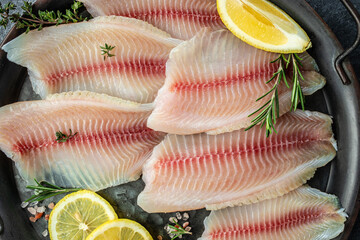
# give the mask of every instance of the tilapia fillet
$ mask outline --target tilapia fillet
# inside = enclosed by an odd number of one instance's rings
[[[27,34],[23,34],[7,44],[2,49],[8,53],[8,59],[20,65],[27,67],[34,90],[43,98],[50,94],[69,91],[84,90],[102,93],[141,103],[148,103],[153,101],[159,88],[163,85],[165,78],[165,65],[171,49],[178,45],[182,41],[171,38],[168,34],[140,20],[121,17],[112,16],[110,17],[98,17],[86,22],[77,23],[45,28],[41,31],[32,31]],[[101,47],[106,44],[116,47],[109,52],[116,56],[104,58]]]
[[[281,197],[260,202],[255,204],[237,207],[229,208],[211,212],[204,222],[205,226],[205,230],[202,236],[199,240],[235,240],[239,239],[246,240],[327,240],[332,239],[339,235],[343,230],[347,215],[344,211],[344,209],[340,209],[340,205],[337,197],[306,186],[303,186]]]
[[[87,9],[93,16],[114,15],[134,18],[146,21],[163,30],[171,34],[173,37],[181,39],[189,39],[195,35],[202,27],[210,27],[215,30],[225,28],[218,14],[216,4],[216,0],[79,0],[84,3]]]
[[[331,117],[321,113],[296,111],[286,114],[279,118],[276,127],[278,133],[265,138],[265,128],[255,127],[248,131],[239,130],[218,135],[199,134],[182,136],[178,135],[167,135],[163,141],[154,149],[152,155],[143,167],[143,179],[146,185],[138,198],[138,205],[148,212],[163,212],[186,211],[205,207],[211,210],[251,203],[280,196],[300,186],[313,176],[317,168],[325,165],[336,156],[335,142],[331,128]]]
[[[148,121],[148,126],[153,129],[169,133],[182,135],[206,132],[213,134],[232,131],[250,126],[253,117],[247,117],[259,108],[271,98],[271,94],[259,101],[255,100],[270,90],[275,82],[265,84],[279,68],[279,64],[270,62],[277,58],[278,54],[263,51],[255,48],[243,42],[227,30],[220,30],[212,32],[208,30],[203,30],[192,39],[181,44],[172,50],[166,68],[166,78],[164,86],[160,89],[155,101],[155,108]],[[303,66],[302,71],[305,80],[300,80],[305,95],[310,95],[325,85],[325,79],[317,71],[316,62],[307,54],[301,54]],[[284,83],[279,86],[279,95],[280,115],[290,110],[291,90]],[[288,77],[289,84],[291,84],[290,77]]]
[[[45,100],[15,103],[0,108],[0,149],[10,158],[14,160],[20,171],[21,176],[30,182],[35,178],[40,181],[45,180],[64,187],[79,187],[96,191],[102,189],[138,179],[141,173],[142,165],[149,157],[153,149],[163,138],[164,134],[152,130],[146,127],[146,122],[151,110],[151,106],[126,101],[105,95],[87,92],[70,92],[50,96]],[[70,134],[70,128],[73,133],[78,132],[75,136],[63,143],[57,142],[55,134],[59,131],[66,134]]]

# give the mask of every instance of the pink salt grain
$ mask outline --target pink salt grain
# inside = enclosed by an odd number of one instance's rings
[[[36,215],[36,209],[33,207],[28,207],[27,209],[29,212],[30,213],[33,215]]]
[[[49,209],[53,209],[55,205],[52,201],[48,206]]]

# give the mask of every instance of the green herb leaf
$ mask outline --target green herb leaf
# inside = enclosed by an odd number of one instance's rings
[[[288,56],[288,59],[284,54],[280,54],[279,57],[270,62],[273,63],[279,62],[279,68],[273,75],[265,84],[275,81],[273,87],[267,92],[256,100],[257,102],[272,93],[271,98],[263,105],[258,109],[249,115],[249,117],[254,115],[259,112],[260,112],[251,122],[252,124],[244,130],[246,131],[261,123],[262,128],[265,124],[266,130],[266,134],[267,138],[272,132],[278,133],[275,128],[276,120],[280,116],[279,103],[278,88],[282,81],[283,80],[286,86],[290,89],[286,76],[286,69],[292,67],[293,71],[292,81],[293,81],[291,100],[291,110],[296,110],[299,102],[300,102],[303,111],[304,109],[304,97],[300,83],[300,79],[304,80],[300,70],[300,66],[302,66],[301,61],[302,60],[297,54],[293,53]]]
[[[33,29],[42,30],[46,26],[56,25],[72,22],[74,23],[82,21],[86,21],[87,19],[79,14],[80,9],[84,5],[80,2],[74,1],[71,7],[71,10],[67,9],[64,13],[45,10],[45,11],[38,10],[36,14],[33,11],[33,7],[31,3],[24,1],[23,6],[20,7],[24,11],[23,15],[13,11],[16,9],[16,5],[12,3],[9,3],[3,6],[0,3],[0,26],[6,28],[9,22],[13,22],[18,29],[26,29],[26,33]]]
[[[76,131],[73,135],[72,132],[72,131],[73,130],[69,129],[69,135],[65,134],[60,131],[56,132],[56,141],[60,143],[66,142],[67,141],[72,138],[79,133],[77,132]]]
[[[45,181],[40,181],[40,182],[35,179],[34,180],[37,185],[29,185],[25,187],[32,190],[34,190],[34,194],[29,198],[25,201],[28,202],[41,201],[50,197],[65,193],[73,192],[81,190],[82,189],[76,188],[63,188],[50,183]]]
[[[112,57],[116,55],[110,53],[110,51],[112,51],[115,47],[116,46],[107,45],[109,44],[105,43],[105,46],[100,46],[102,52],[101,55],[104,55],[104,59],[105,61],[107,57]]]
[[[180,224],[176,223],[175,222],[175,226],[168,224],[169,228],[171,228],[171,231],[168,233],[171,234],[176,235],[170,240],[173,240],[183,235],[187,235],[186,234],[192,235],[192,233],[190,232],[185,230]]]

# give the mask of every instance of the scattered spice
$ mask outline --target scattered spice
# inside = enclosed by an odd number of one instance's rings
[[[26,208],[29,204],[29,202],[22,202],[21,204],[21,208]]]
[[[39,207],[35,210],[39,213],[44,213],[46,209],[45,206],[40,206],[42,207]]]
[[[176,212],[176,218],[179,220],[183,219],[182,218],[182,216],[180,212]]]
[[[32,216],[32,217],[29,218],[30,221],[34,223],[38,220],[36,218]]]
[[[50,202],[52,203],[48,204],[48,207],[49,209],[53,209],[55,205],[54,202]]]
[[[29,220],[34,223],[38,220],[42,218],[44,215],[45,220],[48,221],[50,216],[49,214],[45,214],[46,210],[47,212],[46,206],[38,206],[36,205],[32,207],[28,207],[27,210],[33,216],[29,217]],[[52,203],[48,204],[48,207],[50,211],[54,208],[55,204],[54,202],[50,202]],[[20,205],[25,206],[27,205],[24,203],[28,203],[26,204],[29,205],[29,202],[24,202]],[[49,234],[44,231],[43,234],[44,238],[45,237]]]
[[[35,216],[36,221],[37,220],[41,218],[44,214],[44,212],[40,213],[37,213]]]
[[[33,201],[28,205],[32,207],[33,207],[37,205],[38,205],[39,202],[37,201]]]
[[[177,218],[173,217],[170,217],[169,220],[171,223],[177,223],[178,222]]]
[[[35,208],[33,207],[28,207],[27,209],[30,214],[35,215],[36,215],[37,212]]]
[[[47,229],[43,231],[42,234],[45,238],[46,237],[48,236],[48,230]]]
[[[166,225],[164,228],[167,232],[168,234],[171,238],[171,240],[173,240],[177,238],[182,238],[183,235],[187,234],[191,235],[192,233],[190,232],[191,228],[189,225],[189,222],[185,222],[181,225],[179,224],[179,220],[181,220],[186,221],[189,217],[190,216],[186,213],[185,212],[182,216],[181,213],[177,212],[175,215],[177,216],[175,217],[170,217],[169,220],[171,224]],[[174,224],[176,225],[171,225]]]

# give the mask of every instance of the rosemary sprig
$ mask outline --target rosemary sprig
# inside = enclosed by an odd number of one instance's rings
[[[170,234],[176,235],[170,240],[173,240],[183,235],[187,234],[191,235],[193,234],[189,231],[186,231],[179,223],[175,222],[174,221],[175,225],[175,226],[168,224],[169,228],[171,228]]]
[[[112,51],[115,47],[116,46],[107,45],[109,44],[105,43],[105,46],[100,46],[102,52],[101,55],[104,55],[104,59],[105,61],[107,57],[112,57],[116,55],[110,53],[110,51]]]
[[[245,132],[261,122],[261,128],[265,125],[266,129],[266,135],[267,137],[274,131],[276,134],[277,132],[274,125],[276,124],[276,119],[279,118],[279,103],[278,88],[282,81],[283,80],[286,86],[290,89],[290,87],[286,78],[286,70],[291,66],[293,69],[293,74],[292,79],[293,85],[291,99],[291,110],[296,110],[299,100],[304,111],[304,97],[300,83],[300,79],[304,79],[301,73],[299,66],[301,66],[301,58],[296,54],[292,52],[287,59],[284,54],[280,54],[278,58],[270,63],[274,63],[279,62],[279,68],[273,75],[266,83],[267,84],[275,80],[275,82],[272,88],[266,93],[257,99],[256,101],[260,100],[272,93],[271,98],[263,105],[257,110],[250,114],[249,117],[254,115],[259,112],[261,112],[250,122],[252,123],[247,129],[246,127]]]
[[[70,188],[68,189],[59,187],[50,183],[45,181],[42,181],[38,182],[35,178],[34,180],[37,185],[29,185],[25,187],[29,189],[35,190],[35,194],[25,201],[28,202],[41,201],[48,198],[61,194],[66,193],[73,192],[81,190],[82,189],[74,188]]]
[[[73,135],[72,132],[72,131],[73,130],[69,129],[69,135],[65,134],[60,131],[56,132],[56,138],[57,136],[56,140],[57,142],[62,143],[67,141],[72,138],[79,133],[77,132],[76,131]]]
[[[303,111],[304,109],[305,111],[304,102],[304,97],[300,83],[300,79],[304,80],[304,79],[300,70],[300,66],[302,66],[301,61],[302,59],[296,54],[291,54],[289,58],[292,62],[293,72],[293,85],[291,101],[292,104],[291,109],[296,110],[299,100]],[[290,62],[289,60],[287,64],[291,63]]]
[[[67,9],[64,14],[60,11],[47,11],[49,10],[42,11],[40,10],[36,12],[33,11],[33,6],[30,2],[24,1],[24,5],[20,8],[25,12],[21,15],[20,13],[14,12],[17,6],[13,3],[8,3],[3,6],[0,3],[0,18],[1,16],[0,25],[5,28],[6,28],[9,22],[13,22],[18,29],[26,28],[26,33],[33,29],[43,30],[42,29],[44,26],[57,25],[69,23],[74,23],[87,20],[87,18],[83,17],[79,14],[79,9],[84,5],[80,2],[74,1],[75,2],[71,5],[71,9]]]

